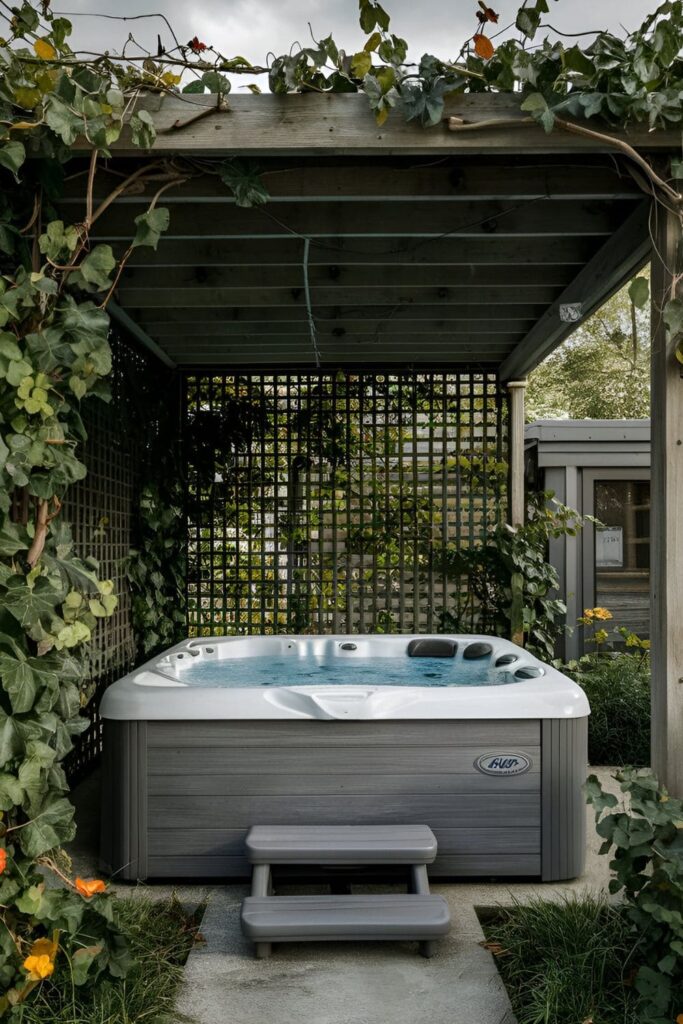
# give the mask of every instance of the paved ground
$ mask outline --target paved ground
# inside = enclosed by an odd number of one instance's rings
[[[256,961],[239,928],[239,906],[247,890],[244,886],[183,886],[174,888],[184,902],[195,903],[209,896],[209,906],[201,928],[207,944],[195,948],[188,961],[179,1008],[201,1024],[419,1024],[423,1020],[433,1024],[515,1024],[507,997],[491,955],[479,945],[484,936],[474,908],[507,904],[542,894],[546,898],[560,898],[567,893],[607,886],[607,857],[598,857],[591,812],[589,811],[587,872],[571,883],[546,884],[481,882],[434,885],[433,890],[448,899],[454,925],[450,936],[438,944],[438,952],[429,962],[419,956],[413,944],[329,944],[281,946],[267,961]],[[97,782],[93,777],[74,793],[81,823],[78,840],[70,849],[76,870],[87,875],[95,873]],[[172,890],[166,885],[134,888],[123,884],[121,892],[153,891],[161,896]],[[597,769],[597,775],[609,779],[610,769]]]

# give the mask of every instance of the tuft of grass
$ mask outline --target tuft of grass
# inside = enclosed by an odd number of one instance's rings
[[[494,955],[507,989],[518,1024],[638,1024],[637,996],[631,985],[635,969],[633,940],[629,935],[629,926],[619,908],[612,906],[600,895],[583,894],[552,901],[537,898],[526,904],[516,903],[483,924],[488,947]]]
[[[13,1019],[22,1024],[183,1024],[191,1019],[179,1015],[173,1008],[182,977],[183,966],[194,943],[203,909],[191,914],[175,898],[159,900],[147,894],[115,900],[118,923],[128,940],[132,965],[125,979],[98,978],[93,984],[80,987],[72,986],[67,962],[59,955],[53,978],[41,985]]]

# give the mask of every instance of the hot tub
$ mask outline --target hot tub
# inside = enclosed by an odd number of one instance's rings
[[[553,881],[580,875],[584,861],[585,806],[580,786],[586,777],[588,701],[576,683],[507,640],[484,636],[343,635],[206,638],[186,640],[112,685],[103,697],[104,740],[102,840],[102,868],[124,879],[242,877],[249,873],[242,845],[249,826],[260,824],[427,823],[437,835],[439,851],[431,876],[534,876]]]

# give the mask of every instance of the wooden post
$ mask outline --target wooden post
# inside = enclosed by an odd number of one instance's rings
[[[522,525],[525,520],[524,440],[525,412],[525,396],[526,380],[508,381],[509,407],[509,519],[510,525],[514,527]],[[523,587],[515,585],[516,576],[512,576],[512,597],[510,613],[511,634],[510,639],[514,643],[524,647],[523,601]]]
[[[655,203],[653,207],[652,307],[651,398],[652,413],[651,548],[652,743],[652,765],[661,780],[675,797],[683,797],[683,576],[683,368],[675,356],[676,341],[663,322],[663,309],[671,297],[683,298],[682,232],[680,216]]]
[[[524,455],[525,398],[526,380],[508,381],[510,417],[509,415],[509,521],[512,526],[522,525],[525,519]]]

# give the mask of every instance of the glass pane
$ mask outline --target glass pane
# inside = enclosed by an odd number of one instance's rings
[[[605,480],[595,482],[595,516],[604,525],[595,529],[595,604],[609,609],[613,613],[615,627],[626,627],[643,638],[649,637],[650,509],[650,480]]]

